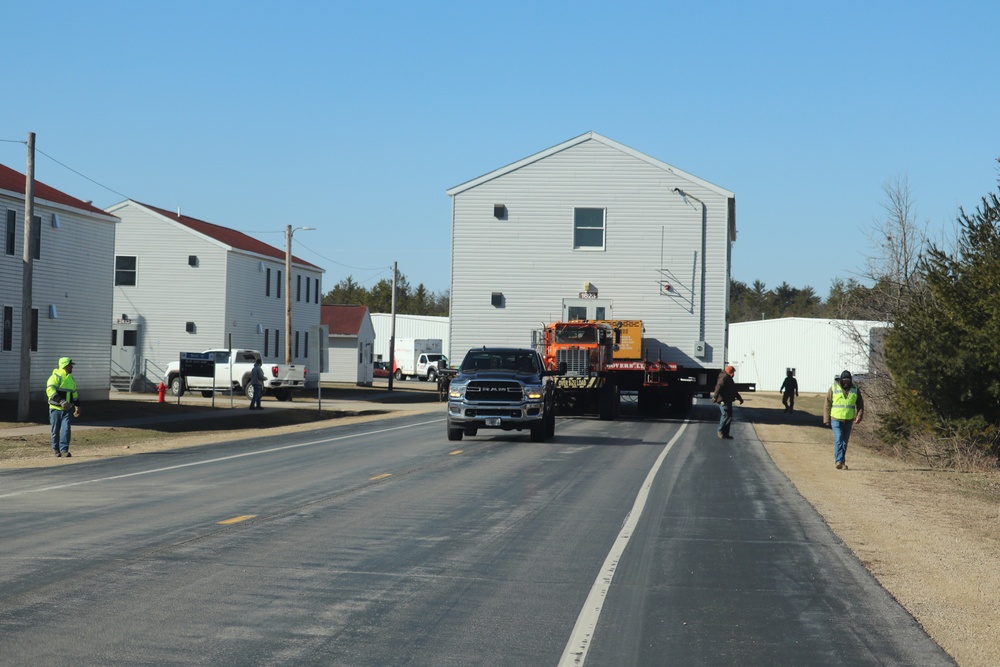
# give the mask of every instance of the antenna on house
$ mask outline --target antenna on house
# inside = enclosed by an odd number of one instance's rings
[[[179,205],[177,208],[177,216],[178,218],[181,217],[181,208]]]

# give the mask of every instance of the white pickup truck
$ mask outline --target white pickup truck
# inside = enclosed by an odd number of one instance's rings
[[[205,355],[214,362],[214,377],[191,375],[181,378],[179,361],[168,363],[165,375],[165,383],[176,397],[189,390],[200,390],[203,396],[209,397],[216,391],[224,391],[237,390],[243,392],[249,399],[252,395],[251,371],[256,361],[262,357],[258,350],[232,349],[232,363],[230,363],[230,349],[214,349],[205,351],[200,356]],[[264,389],[265,395],[271,394],[281,401],[291,400],[294,391],[302,389],[305,384],[306,368],[302,366],[265,363],[261,366],[265,374]]]

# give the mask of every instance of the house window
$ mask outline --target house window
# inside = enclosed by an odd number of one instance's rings
[[[38,352],[39,328],[39,310],[34,307],[31,311],[31,328],[30,351],[34,352]]]
[[[15,210],[7,209],[6,214],[6,255],[15,255],[16,229],[16,221],[17,215]]]
[[[40,216],[32,216],[32,227],[31,232],[32,236],[31,241],[31,257],[36,260],[40,260],[41,234],[41,224],[42,220]]]
[[[318,304],[320,303],[319,293],[320,289],[320,283],[318,277],[314,283],[314,302]]]
[[[305,298],[307,304],[310,300],[310,279],[307,275],[305,282]]]
[[[271,292],[271,269],[267,267],[265,274],[266,278],[265,291],[265,296],[269,297]],[[266,349],[266,343],[265,346]]]
[[[301,301],[302,283],[302,276],[298,275],[296,278],[296,302]]]
[[[308,342],[309,335],[308,331],[304,333],[304,353],[303,357],[308,358],[309,344],[309,340]]]
[[[278,330],[275,330],[274,341],[274,357],[280,358],[280,346],[279,341],[280,335]]]
[[[264,356],[268,356],[269,344],[269,329],[264,329],[263,352]]]
[[[137,256],[115,256],[115,271],[114,286],[135,286],[137,277]]]
[[[603,249],[605,241],[605,209],[597,208],[575,208],[574,213],[574,249]]]
[[[294,357],[300,357],[299,350],[299,331],[294,331]]]
[[[280,299],[281,297],[282,273],[279,269],[276,273],[277,277],[276,284],[276,298]]]
[[[2,344],[2,351],[12,351],[13,315],[13,306],[3,306],[3,321]]]

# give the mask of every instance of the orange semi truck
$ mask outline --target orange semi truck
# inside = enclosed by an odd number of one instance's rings
[[[566,362],[566,373],[555,378],[557,410],[563,414],[596,414],[603,420],[612,420],[617,417],[623,395],[635,398],[640,413],[649,414],[666,407],[676,414],[684,414],[690,409],[694,396],[709,396],[714,389],[721,368],[685,368],[677,364],[648,358],[643,348],[643,324],[641,320],[581,320],[551,323],[545,327],[539,346],[546,368],[554,371],[560,362]],[[754,383],[737,384],[740,391],[755,391]]]

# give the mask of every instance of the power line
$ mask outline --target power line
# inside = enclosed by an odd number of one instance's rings
[[[74,169],[63,163],[51,156],[36,148],[36,152],[41,154],[68,170],[89,181],[100,187],[105,189],[126,199],[131,199],[129,196],[119,192],[97,181]]]

